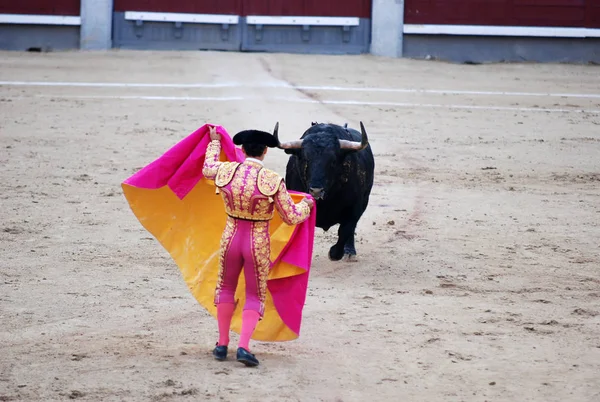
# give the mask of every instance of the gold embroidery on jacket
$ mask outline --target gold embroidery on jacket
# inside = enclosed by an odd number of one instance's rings
[[[254,214],[259,217],[262,217],[267,219],[271,219],[273,215],[273,211],[274,209],[271,202],[266,198],[262,196],[255,196],[255,209]]]
[[[220,147],[220,141],[211,141],[208,145],[202,172],[205,177],[210,180],[213,180],[215,177],[219,168],[223,163],[219,161]]]
[[[252,213],[251,206],[252,208],[251,202],[255,189],[256,182],[258,171],[255,166],[247,166],[247,173],[243,195],[242,194],[241,211],[239,212],[246,213]]]
[[[278,211],[281,215],[284,222],[289,225],[295,225],[304,221],[310,214],[310,209],[307,203],[302,201],[296,205],[287,191],[284,183],[281,183],[278,191],[275,196],[275,203]]]
[[[246,172],[243,166],[237,170],[230,185],[231,186],[233,206],[233,210],[239,211],[241,208],[241,197],[242,189],[244,185],[244,179]]]
[[[278,190],[281,182],[283,178],[277,174],[277,173],[265,168],[264,168],[259,171],[257,185],[260,192],[265,196],[270,197],[274,195]]]
[[[221,187],[222,193],[222,198],[224,202],[225,210],[227,212],[231,210],[232,206],[232,196],[231,192],[227,187],[223,187],[222,189]]]
[[[236,162],[222,162],[217,171],[217,174],[215,178],[215,185],[218,187],[223,187],[230,183],[236,172],[236,171],[240,164]]]
[[[273,217],[274,209],[269,201],[263,195],[255,194],[250,199],[250,210],[237,210],[229,204],[225,204],[226,213],[230,216],[236,218],[255,221],[265,221],[269,220]]]

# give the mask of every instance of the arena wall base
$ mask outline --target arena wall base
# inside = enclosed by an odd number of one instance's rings
[[[242,51],[259,52],[278,52],[312,54],[360,54],[369,53],[371,29],[371,20],[364,18],[357,18],[356,25],[281,25],[273,24],[267,25],[250,22],[243,24]]]
[[[115,12],[113,18],[113,44],[114,48],[146,50],[228,50],[233,51],[240,50],[242,30],[239,23],[234,24],[212,23],[170,22],[148,21],[126,19],[124,12]]]
[[[567,38],[545,37],[500,37],[488,36],[409,34],[404,33],[403,57],[423,59],[434,59],[462,63],[526,62],[594,63],[600,63],[600,38]]]
[[[46,25],[12,24],[0,24],[0,49],[4,50],[25,51],[44,51],[63,50],[78,49],[80,45],[80,26]]]

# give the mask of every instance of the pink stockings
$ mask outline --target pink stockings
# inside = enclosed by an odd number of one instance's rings
[[[218,346],[227,346],[229,343],[229,337],[230,325],[234,310],[235,310],[235,304],[231,303],[221,303],[217,305],[217,314],[219,333],[219,337]],[[252,310],[244,310],[242,314],[242,327],[238,346],[249,351],[249,342],[252,335],[260,318],[260,314],[256,311]]]
[[[231,320],[235,309],[235,303],[222,303],[217,305],[217,316],[219,333],[219,337],[218,346],[227,346],[229,343],[229,333]]]
[[[239,347],[243,348],[249,351],[249,342],[251,337],[260,318],[260,314],[256,311],[252,310],[244,310],[242,316],[242,326],[239,343]]]

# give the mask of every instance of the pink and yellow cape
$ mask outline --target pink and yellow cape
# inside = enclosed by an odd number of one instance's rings
[[[222,198],[216,195],[213,181],[202,177],[202,169],[209,140],[208,125],[204,125],[178,143],[159,158],[142,169],[122,183],[124,194],[133,212],[145,229],[152,234],[169,253],[179,268],[185,281],[196,300],[216,319],[216,308],[213,303],[218,270],[220,238],[225,225],[226,216]],[[313,248],[316,208],[313,208],[310,218],[301,224],[293,226],[286,225],[276,213],[270,225],[271,243],[271,268],[268,278],[268,290],[264,317],[259,323],[251,339],[262,341],[288,341],[298,338],[300,332],[302,313],[306,295]],[[224,127],[216,126],[222,137],[221,161],[241,161],[245,159],[241,150],[235,147]],[[244,276],[241,274],[236,297],[239,301],[232,321],[232,330],[239,334],[241,329],[241,311],[245,298]],[[297,203],[307,194],[290,192]]]

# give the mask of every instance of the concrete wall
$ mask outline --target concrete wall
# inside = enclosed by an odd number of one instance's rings
[[[372,7],[372,19],[371,24],[372,28],[371,39],[371,53],[378,56],[395,57],[403,57],[403,35],[404,13],[404,0],[373,0]]]
[[[112,29],[113,7],[113,0],[81,0],[81,21],[80,44],[81,49],[86,50],[105,50],[112,48]]]
[[[242,25],[243,17],[238,24],[196,24],[184,23],[179,26],[172,22],[157,22],[145,21],[138,25],[132,20],[125,20],[125,12],[115,12],[113,22],[113,44],[114,48],[148,50],[220,50],[239,51],[241,46]]]
[[[281,52],[312,54],[356,54],[369,53],[369,40],[371,32],[370,19],[360,17],[358,26],[349,26],[346,31],[342,26],[310,26],[308,30],[304,30],[302,26],[263,26],[260,31],[255,24],[243,25],[242,44],[241,50],[246,51]]]
[[[0,50],[29,51],[45,51],[78,49],[79,45],[79,26],[41,25],[13,24],[0,24]]]
[[[518,62],[539,62],[600,63],[600,38],[563,38],[480,36],[445,35],[422,35],[406,34],[404,38],[404,57],[435,59],[463,63]]]

